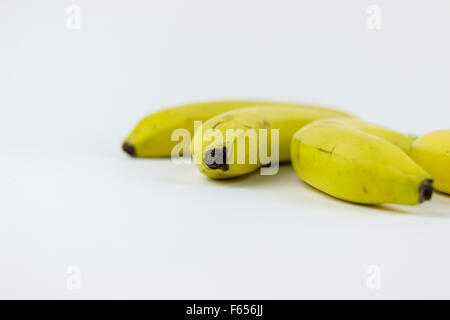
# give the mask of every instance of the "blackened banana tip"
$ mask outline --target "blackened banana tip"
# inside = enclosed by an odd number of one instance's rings
[[[422,182],[419,189],[419,202],[422,203],[425,201],[431,200],[432,196],[434,190],[433,181],[432,179],[427,179],[423,181]]]
[[[136,157],[136,152],[135,148],[132,144],[128,142],[124,142],[122,146],[123,150],[128,154],[133,157]]]
[[[226,160],[227,160],[227,151],[226,147],[221,147],[223,148],[216,148],[206,151],[204,157],[204,161],[205,163],[209,168],[214,170],[219,169],[223,171],[228,171],[229,167]]]

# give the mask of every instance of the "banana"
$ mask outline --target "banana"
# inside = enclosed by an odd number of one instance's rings
[[[308,184],[328,194],[340,199],[352,202],[366,204],[397,203],[395,204],[415,205],[431,199],[433,191],[433,181],[430,175],[418,165],[400,148],[392,143],[373,134],[372,126],[359,126],[351,121],[341,121],[333,119],[326,119],[313,122],[296,132],[292,138],[291,147],[291,158],[295,172]]]
[[[440,130],[429,133],[417,139],[413,144],[409,153],[413,160],[414,160],[421,166],[430,173],[434,180],[436,189],[445,193],[450,194],[450,129]]]
[[[350,115],[340,111],[307,105],[301,106],[294,106],[278,105],[276,106],[257,106],[233,110],[216,116],[203,123],[194,135],[191,145],[191,154],[200,172],[214,179],[228,179],[244,175],[256,170],[263,165],[276,165],[280,162],[290,161],[290,141],[293,133],[303,126],[315,120],[334,117],[350,117]],[[260,153],[266,155],[270,149],[270,158],[267,156],[263,157]],[[233,129],[236,135],[227,135]],[[272,129],[280,129],[274,133]],[[222,139],[216,139],[217,135]],[[276,139],[272,144],[272,138]]]
[[[415,139],[414,137],[408,136],[398,132],[382,126],[354,118],[344,118],[340,119],[334,119],[335,122],[339,122],[343,124],[347,124],[355,127],[367,133],[378,137],[388,141],[392,143],[400,148],[407,153],[408,153]]]
[[[182,105],[169,108],[151,114],[140,121],[125,140],[122,145],[123,150],[131,156],[140,157],[171,157],[171,152],[177,143],[171,140],[171,136],[174,130],[179,129],[187,129],[193,136],[194,126],[194,121],[205,121],[214,116],[224,112],[253,105],[284,106],[299,106],[299,104],[265,101],[230,100],[232,101],[216,101]],[[322,108],[325,111],[332,109]]]

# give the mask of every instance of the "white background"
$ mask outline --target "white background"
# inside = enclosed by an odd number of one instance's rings
[[[121,142],[138,120],[154,110],[176,104],[215,99],[248,98],[310,102],[340,107],[361,117],[409,133],[419,134],[450,126],[449,1],[269,0],[47,1],[0,0],[0,298],[362,298],[450,298],[450,197],[436,194],[433,201],[414,207],[388,205],[375,207],[353,205],[333,199],[306,186],[287,165],[275,176],[252,175],[248,178],[226,182],[211,181],[200,175],[193,166],[174,166],[169,159],[131,159],[120,150]],[[381,30],[368,30],[366,8],[373,3],[381,7]],[[67,29],[67,6],[74,4],[81,8],[81,30]],[[366,286],[368,265],[379,266],[382,287],[375,291]],[[81,269],[81,289],[69,290],[67,268],[73,264]]]

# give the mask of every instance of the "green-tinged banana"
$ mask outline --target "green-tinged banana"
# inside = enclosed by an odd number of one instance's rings
[[[232,101],[218,101],[188,104],[165,109],[154,113],[146,117],[138,124],[124,141],[122,146],[124,151],[132,156],[139,157],[170,157],[172,149],[178,142],[171,139],[173,131],[177,129],[187,129],[193,136],[194,126],[194,121],[205,121],[214,116],[228,111],[254,105],[283,106],[301,106],[295,103],[291,103],[264,101],[230,100]],[[330,110],[332,109],[322,108],[324,110]]]
[[[434,180],[436,189],[442,192],[450,194],[450,129],[440,130],[429,133],[417,139],[413,144],[410,151],[410,156],[421,166],[430,173]]]
[[[376,136],[356,125],[332,119],[326,119],[314,122],[296,132],[293,137],[291,144],[291,157],[294,170],[305,182],[318,189],[337,198],[348,201],[365,204],[396,203],[396,204],[415,205],[431,199],[433,191],[433,181],[430,175],[418,165],[403,151],[399,147],[388,141]]]
[[[259,168],[263,165],[262,174],[274,174],[278,168],[278,163],[289,161],[290,157],[290,141],[293,133],[303,126],[318,119],[351,116],[343,112],[312,106],[257,106],[233,110],[216,116],[207,121],[196,131],[191,146],[191,153],[196,164],[201,172],[211,178],[218,179],[226,179],[245,175]]]

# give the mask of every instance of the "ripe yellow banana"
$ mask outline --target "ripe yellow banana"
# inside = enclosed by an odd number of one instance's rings
[[[355,125],[332,119],[327,119],[314,122],[296,132],[293,137],[291,144],[291,157],[294,170],[305,182],[320,190],[337,198],[348,201],[366,204],[395,203],[399,204],[414,205],[430,199],[433,192],[433,181],[430,175],[418,165],[403,151],[397,146],[386,140],[376,136],[362,126]]]
[[[303,126],[315,120],[326,118],[350,116],[340,111],[307,105],[301,106],[278,106],[257,106],[233,110],[216,116],[205,122],[195,133],[191,146],[191,153],[198,168],[202,173],[213,179],[226,179],[245,175],[272,161],[276,166],[280,162],[290,161],[290,141],[293,133]],[[272,129],[278,129],[278,137],[272,137]],[[269,157],[262,157],[259,152],[268,153]],[[278,159],[274,159],[272,152],[278,152]],[[216,133],[224,139],[216,140]],[[232,129],[236,135],[227,135]],[[265,136],[260,134],[264,133],[264,129],[268,130]],[[272,138],[277,139],[272,142]]]
[[[429,133],[417,139],[413,144],[410,151],[410,156],[421,166],[430,173],[434,180],[436,189],[445,193],[450,194],[450,129],[440,130]]]
[[[336,122],[353,126],[367,133],[378,137],[388,141],[392,143],[402,149],[403,151],[408,152],[416,138],[408,136],[398,132],[382,126],[354,118],[342,118],[333,120]]]
[[[171,140],[171,136],[174,130],[179,129],[187,129],[192,136],[194,132],[194,121],[205,121],[214,116],[228,111],[253,105],[284,106],[301,106],[294,103],[287,103],[266,101],[229,100],[231,101],[218,101],[198,103],[183,105],[165,109],[154,113],[141,120],[125,140],[122,145],[123,150],[131,156],[140,157],[170,157],[172,149],[179,143]],[[330,109],[322,108],[325,111]]]

